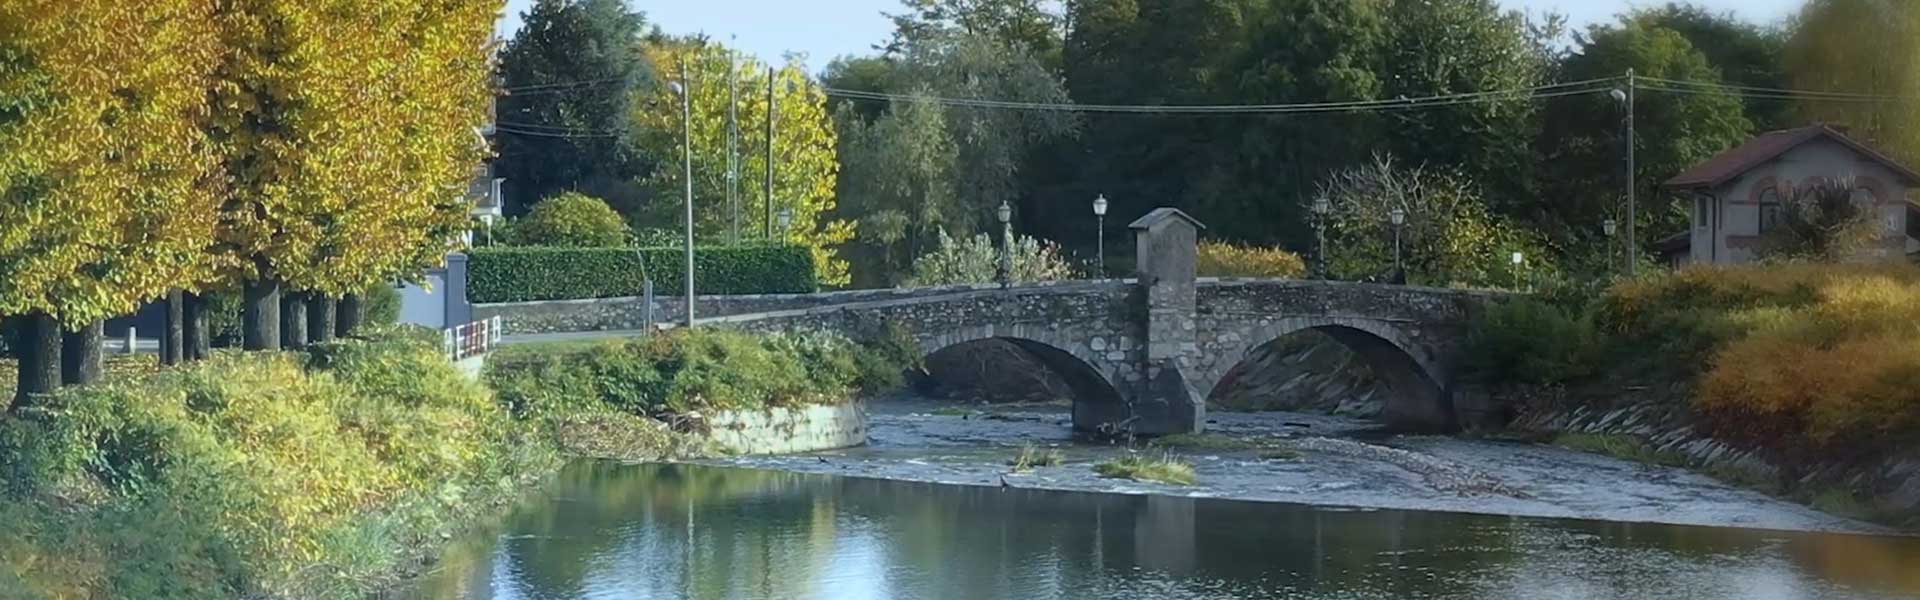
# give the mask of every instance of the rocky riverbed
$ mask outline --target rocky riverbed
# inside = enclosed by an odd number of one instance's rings
[[[1551,446],[1433,436],[1391,436],[1375,433],[1369,423],[1356,419],[1294,413],[1217,413],[1210,416],[1210,435],[1191,446],[1169,448],[1080,442],[1073,439],[1067,405],[959,410],[932,401],[908,399],[873,402],[869,446],[803,455],[723,458],[703,462],[790,471],[957,484],[1222,498],[1383,509],[1400,509],[1802,531],[1885,533],[1886,528],[1826,514],[1681,469],[1641,464]],[[1173,453],[1194,464],[1198,481],[1190,487],[1101,478],[1091,466],[1130,453]],[[1064,455],[1064,463],[1017,472],[1008,464],[1024,444],[1055,448]]]

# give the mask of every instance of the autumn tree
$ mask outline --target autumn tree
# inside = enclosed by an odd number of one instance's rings
[[[379,280],[413,273],[439,259],[456,238],[464,218],[460,190],[483,151],[475,127],[485,122],[488,90],[486,47],[495,0],[445,0],[423,3],[400,0],[255,0],[224,4],[216,16],[226,49],[214,95],[215,111],[211,132],[223,152],[225,178],[233,184],[222,209],[218,250],[228,258],[228,277],[244,290],[244,346],[249,349],[278,349],[282,289],[332,295],[356,292]]]
[[[218,200],[210,173],[213,157],[200,127],[207,115],[206,93],[218,50],[211,24],[212,4],[204,0],[158,0],[136,3],[113,0],[11,0],[0,4],[0,314],[20,315],[20,378],[15,407],[63,382],[82,383],[98,376],[98,323],[124,313],[178,285],[206,280],[212,263],[202,251],[211,242]],[[60,364],[62,328],[84,335],[72,336],[64,375]]]
[[[730,238],[737,208],[741,240],[763,239],[769,232],[775,240],[807,246],[813,251],[820,281],[831,286],[849,282],[847,261],[839,255],[840,247],[855,237],[855,221],[831,217],[836,205],[836,143],[822,91],[808,80],[802,64],[795,60],[773,72],[773,186],[771,199],[763,190],[768,168],[765,123],[770,110],[766,97],[769,73],[766,65],[705,39],[658,39],[649,44],[646,51],[655,71],[677,81],[684,64],[691,98],[694,201],[698,237],[719,241]],[[661,86],[658,93],[636,107],[637,145],[650,156],[670,157],[642,181],[653,201],[636,219],[636,228],[680,229],[685,198],[685,180],[682,166],[683,99],[667,86]],[[728,89],[731,84],[736,105],[739,193],[737,206],[728,205]],[[767,218],[786,210],[791,219],[784,230]]]

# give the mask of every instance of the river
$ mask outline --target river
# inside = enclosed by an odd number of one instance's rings
[[[1088,463],[1128,449],[1070,443],[1058,414],[1046,409],[940,416],[907,404],[876,407],[870,447],[802,456],[737,458],[667,466],[577,462],[502,520],[453,543],[444,561],[394,597],[433,599],[723,598],[1173,598],[1920,598],[1920,542],[1670,470],[1544,447],[1440,438],[1368,438],[1359,422],[1301,415],[1216,415],[1213,428],[1247,436],[1293,436],[1310,448],[1299,459],[1271,462],[1244,452],[1189,452],[1201,481],[1188,488],[1093,478]],[[1057,444],[1068,453],[1068,463],[1014,475],[1003,465],[1012,445],[1035,442]]]

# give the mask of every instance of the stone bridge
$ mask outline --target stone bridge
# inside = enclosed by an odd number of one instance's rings
[[[1202,279],[1194,277],[1194,243],[1199,224],[1177,211],[1163,208],[1135,222],[1140,271],[1138,279],[1066,282],[1012,286],[976,286],[763,297],[730,300],[758,310],[702,319],[701,324],[767,331],[830,330],[857,336],[873,335],[893,323],[912,335],[924,355],[980,340],[1004,340],[1024,349],[1066,381],[1074,393],[1073,419],[1076,430],[1156,435],[1204,430],[1206,400],[1254,350],[1302,330],[1320,330],[1351,349],[1385,380],[1392,392],[1381,417],[1392,427],[1413,430],[1449,430],[1461,420],[1452,401],[1453,376],[1474,313],[1495,296],[1484,292],[1326,281]],[[476,306],[481,317],[496,314],[542,322],[557,303],[539,306]],[[559,303],[568,311],[620,311],[618,300]]]

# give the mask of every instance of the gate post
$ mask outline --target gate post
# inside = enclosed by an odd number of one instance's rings
[[[1146,374],[1145,382],[1133,392],[1134,433],[1149,435],[1202,432],[1205,424],[1205,400],[1196,393],[1183,370],[1197,350],[1196,327],[1196,258],[1198,233],[1206,226],[1178,209],[1164,207],[1156,209],[1128,225],[1135,233],[1138,283],[1145,295],[1146,340],[1141,372]]]

